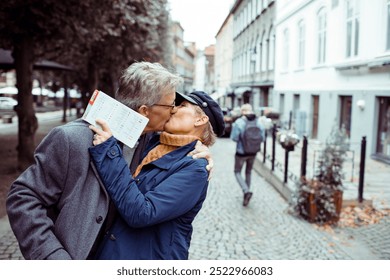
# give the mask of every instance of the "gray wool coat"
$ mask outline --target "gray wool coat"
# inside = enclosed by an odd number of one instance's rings
[[[25,259],[86,259],[107,215],[109,204],[109,198],[90,159],[88,149],[92,144],[93,132],[88,128],[88,124],[81,120],[78,120],[53,129],[38,146],[35,153],[35,163],[23,172],[11,186],[6,203],[7,211],[11,227],[18,241],[22,253]]]

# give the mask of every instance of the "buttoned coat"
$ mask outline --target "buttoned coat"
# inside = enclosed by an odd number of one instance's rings
[[[186,154],[194,149],[196,142],[185,145],[144,166],[138,176],[134,179],[130,174],[122,155],[121,151],[114,138],[112,137],[105,142],[90,149],[94,161],[108,192],[120,214],[113,226],[107,233],[98,252],[97,259],[188,259],[188,253],[193,229],[192,222],[200,210],[206,197],[208,185],[208,172],[206,168],[207,162],[204,158],[194,159]],[[151,142],[152,147],[155,142],[156,136]]]
[[[53,129],[38,146],[35,153],[35,163],[23,172],[11,186],[6,203],[7,211],[11,227],[19,243],[21,251],[25,259],[86,259],[96,238],[108,211],[109,198],[102,184],[100,184],[98,175],[90,159],[88,149],[92,144],[93,132],[88,128],[88,124],[81,120],[78,120]]]

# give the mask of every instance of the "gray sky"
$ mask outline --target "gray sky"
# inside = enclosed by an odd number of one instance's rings
[[[235,0],[169,0],[171,9],[171,13],[172,19],[180,22],[184,30],[184,41],[195,41],[197,45],[197,48],[202,49],[211,44],[215,44],[215,36],[229,12]]]

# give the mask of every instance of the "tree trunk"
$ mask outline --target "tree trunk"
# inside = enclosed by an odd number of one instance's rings
[[[33,105],[32,82],[33,65],[34,61],[33,42],[31,38],[22,38],[15,41],[13,54],[15,66],[18,92],[18,104],[15,109],[18,116],[18,144],[17,148],[18,154],[18,169],[22,171],[34,162],[33,156],[35,148],[34,138],[36,130],[38,129],[38,124]]]
[[[98,85],[98,72],[96,64],[93,62],[93,58],[90,58],[88,65],[88,75],[85,83],[83,84],[81,92],[81,98],[83,105],[83,109],[85,110],[88,104],[90,98],[95,90],[97,89]]]
[[[64,89],[63,106],[63,114],[62,121],[64,124],[67,120],[67,111],[69,103],[69,99],[68,88],[67,78],[66,74],[63,74],[63,85]],[[71,111],[71,108],[70,109]]]

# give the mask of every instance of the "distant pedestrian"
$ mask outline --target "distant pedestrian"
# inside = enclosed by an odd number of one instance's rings
[[[264,140],[265,134],[265,130],[257,117],[253,112],[251,104],[245,104],[241,106],[241,112],[242,116],[233,123],[232,130],[230,137],[233,141],[237,142],[235,158],[234,174],[244,194],[243,201],[243,206],[247,206],[253,194],[250,190],[251,180],[251,173],[256,155],[260,150],[260,145]],[[245,181],[242,176],[241,173],[244,163],[246,164],[245,171]]]

